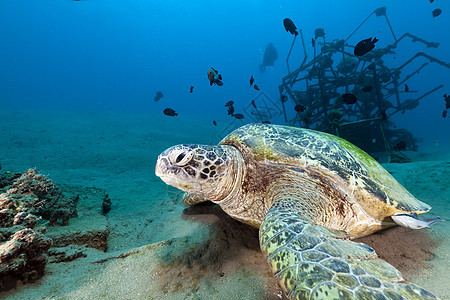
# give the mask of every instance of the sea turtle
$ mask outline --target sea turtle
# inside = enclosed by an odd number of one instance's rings
[[[292,299],[436,299],[432,294],[405,280],[397,269],[378,257],[372,248],[364,244],[350,241],[396,224],[391,217],[398,213],[403,222],[411,214],[411,221],[418,220],[414,213],[420,214],[428,211],[430,206],[418,200],[400,184],[375,160],[363,151],[345,140],[329,134],[312,130],[276,125],[254,123],[236,129],[215,146],[199,145],[177,145],[166,150],[158,157],[155,172],[164,182],[188,193],[182,201],[186,206],[209,200],[220,205],[225,212],[235,219],[259,228],[260,247],[285,293]]]

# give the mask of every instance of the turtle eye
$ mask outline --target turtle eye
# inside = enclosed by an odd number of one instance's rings
[[[169,160],[170,160],[172,164],[179,166],[183,166],[187,164],[192,158],[194,154],[193,151],[189,151],[189,150],[184,149],[182,150],[177,150],[171,153],[170,157],[169,155]]]

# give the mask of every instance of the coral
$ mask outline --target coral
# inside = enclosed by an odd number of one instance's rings
[[[54,183],[52,180],[43,175],[38,173],[35,169],[29,169],[13,182],[11,186],[6,193],[0,194],[0,209],[14,209],[17,213],[26,212],[41,217],[50,221],[50,225],[57,225],[59,220],[61,220],[61,225],[68,226],[69,218],[77,216],[76,204],[78,200],[78,196],[68,199]]]
[[[86,256],[82,250],[69,248],[74,244],[90,246],[105,251],[106,249],[109,231],[105,217],[100,215],[100,209],[92,209],[99,206],[99,202],[103,201],[103,213],[109,211],[111,202],[104,190],[64,186],[64,192],[51,180],[31,168],[21,175],[11,172],[0,175],[0,290],[12,289],[20,279],[24,283],[35,280],[42,276],[46,265],[49,260],[47,255],[51,256],[51,262],[65,262]],[[78,217],[77,206],[81,196],[83,203],[83,215],[69,224],[69,219]],[[48,251],[51,246],[67,247]],[[49,222],[42,222],[43,218]]]
[[[25,212],[21,212],[17,214],[14,217],[13,225],[21,225],[26,227],[27,228],[34,228],[38,223],[38,218],[32,214]]]
[[[13,225],[13,219],[14,221],[15,212],[11,209],[7,209],[7,208],[5,209],[1,209],[0,212],[0,227],[9,227]]]
[[[58,219],[62,219],[62,225],[67,225],[69,217],[76,216],[76,199],[67,199],[51,180],[39,173],[34,169],[30,169],[19,177],[15,173],[8,176],[2,173],[1,189],[8,189],[0,195],[0,289],[12,288],[18,278],[25,283],[41,277],[48,259],[46,253],[53,241],[43,234],[45,229],[34,230],[41,218],[49,219],[51,223],[56,224]],[[67,209],[67,203],[71,204]]]
[[[36,169],[30,169],[23,173],[19,178],[14,181],[12,188],[8,192],[11,194],[19,193],[25,195],[32,194],[36,195],[39,199],[48,199],[53,197],[57,198],[61,196],[61,192],[56,186],[52,180],[43,175],[38,173]]]
[[[11,280],[11,276],[14,276],[20,279],[24,282],[32,281],[42,276],[47,260],[47,255],[45,254],[51,245],[51,239],[44,236],[44,235],[29,228],[24,228],[14,233],[7,242],[0,244],[0,290],[8,284],[3,281]]]
[[[9,185],[11,185],[12,181],[13,181],[21,176],[21,173],[8,171],[8,172],[0,174],[0,190],[3,189]]]

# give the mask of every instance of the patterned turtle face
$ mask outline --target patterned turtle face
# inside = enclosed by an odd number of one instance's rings
[[[231,153],[232,149],[228,146],[211,146],[191,144],[192,145],[180,145],[174,146],[166,150],[158,158],[155,170],[156,175],[161,178],[164,182],[188,193],[193,194],[200,195],[209,200],[216,200],[217,194],[222,194],[222,190],[226,188],[230,166]]]

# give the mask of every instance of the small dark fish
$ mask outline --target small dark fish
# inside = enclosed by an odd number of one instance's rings
[[[234,101],[230,101],[232,100],[228,101],[225,105],[225,107],[229,107],[234,105]]]
[[[208,71],[207,73],[209,81],[211,86],[214,84],[219,85],[217,86],[222,86],[223,84],[222,80],[222,76],[218,73],[218,71],[211,67]]]
[[[370,38],[361,41],[355,46],[354,53],[357,56],[361,56],[371,51],[375,46],[375,43],[379,40],[375,38],[377,37],[372,38],[374,39]]]
[[[176,116],[179,114],[175,112],[176,111],[170,108],[165,108],[167,109],[164,109],[163,113],[168,116]]]
[[[372,90],[372,86],[369,85],[365,86],[362,90],[363,92],[367,92],[366,93],[371,91]]]
[[[442,117],[445,118],[446,118],[447,114],[447,109],[445,110],[443,110]]]
[[[213,121],[213,125],[216,126],[217,126],[217,123],[214,119]]]
[[[381,113],[382,120],[384,121],[388,119],[388,117],[385,111],[386,110],[382,110]]]
[[[442,10],[440,9],[436,9],[432,11],[432,16],[434,17],[438,17],[442,12]]]
[[[262,121],[262,123],[267,124],[271,124],[271,122],[269,121]]]
[[[406,83],[404,86],[405,90],[405,92],[409,92],[409,87]]]
[[[228,109],[228,115],[232,115],[233,116],[234,111],[234,107],[233,106],[229,106]]]
[[[154,99],[155,102],[159,101],[162,97],[163,99],[163,93],[159,91],[157,91],[155,96]]]
[[[316,46],[315,45],[315,40],[316,39],[312,38],[312,47]]]
[[[298,32],[295,30],[297,29],[295,25],[291,19],[287,18],[286,17],[283,21],[284,26],[286,31],[291,33],[292,34],[296,36],[298,35]]]
[[[254,79],[253,74],[250,79],[250,86],[252,86],[254,82]]]
[[[251,102],[251,105],[255,108],[257,108],[256,104],[254,100],[254,98]]]
[[[191,86],[190,89],[190,93],[193,93],[194,87],[195,86]]]
[[[432,2],[433,4],[434,0],[429,0],[431,4]]]
[[[258,90],[259,92],[260,88],[258,87],[259,86],[255,84],[254,86],[255,90]]]
[[[446,94],[443,95],[445,102],[446,100],[446,109],[449,109],[450,107],[450,96],[449,96]]]
[[[233,114],[232,116],[236,118],[237,119],[244,119],[244,116],[242,114],[238,113],[239,114]]]
[[[406,143],[403,141],[401,141],[397,143],[393,148],[393,149],[398,151],[402,151],[406,150]]]
[[[342,99],[345,104],[350,104],[348,105],[356,103],[357,99],[356,96],[350,93],[347,93],[342,95]]]
[[[300,105],[296,105],[294,108],[294,110],[298,112],[302,112],[306,110],[306,106],[299,104]]]

